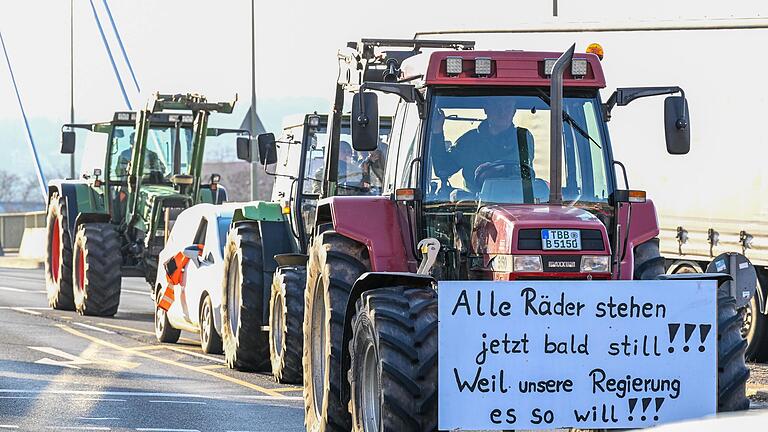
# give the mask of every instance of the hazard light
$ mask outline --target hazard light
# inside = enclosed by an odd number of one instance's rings
[[[586,49],[586,53],[588,53],[595,54],[601,61],[603,58],[604,54],[604,50],[602,46],[600,44],[596,43],[590,43]]]

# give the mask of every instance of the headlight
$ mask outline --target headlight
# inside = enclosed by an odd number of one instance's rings
[[[604,256],[594,256],[586,255],[582,256],[581,263],[581,272],[610,272],[610,256],[602,255]]]
[[[541,257],[536,255],[528,256],[522,255],[524,256],[514,256],[513,261],[513,272],[542,272],[543,270]]]

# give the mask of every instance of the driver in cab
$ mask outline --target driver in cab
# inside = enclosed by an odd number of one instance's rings
[[[519,174],[514,177],[533,178],[528,167],[532,167],[534,151],[534,142],[532,134],[527,129],[515,126],[513,120],[516,110],[515,103],[508,98],[491,98],[483,108],[486,117],[475,129],[467,131],[457,139],[455,143],[447,148],[439,143],[445,143],[444,133],[445,115],[442,110],[436,110],[432,120],[431,150],[435,173],[439,178],[446,179],[461,170],[467,189],[474,194],[480,192],[485,179],[493,177],[510,177],[510,170]]]

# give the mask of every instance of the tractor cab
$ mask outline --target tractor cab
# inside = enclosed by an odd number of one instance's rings
[[[398,161],[387,168],[383,193],[395,199],[413,239],[436,238],[442,247],[431,273],[440,279],[503,279],[548,278],[603,279],[621,277],[621,268],[626,266],[624,278],[632,274],[631,264],[626,261],[630,206],[636,202],[638,220],[649,216],[644,193],[618,186],[615,167],[607,125],[612,108],[640,97],[679,93],[666,99],[665,110],[668,150],[674,154],[686,153],[689,145],[687,106],[680,87],[664,87],[619,89],[606,103],[599,96],[606,84],[599,58],[592,53],[560,53],[509,51],[474,51],[467,41],[431,41],[363,40],[356,60],[347,59],[347,64],[364,63],[359,83],[346,85],[356,91],[353,103],[353,143],[362,150],[376,147],[366,136],[375,125],[376,93],[397,94],[400,98],[392,129],[400,132],[390,140],[388,159]],[[412,51],[388,51],[385,46],[413,47]]]
[[[239,135],[238,141],[249,140],[246,130],[208,128],[208,118],[212,112],[231,114],[234,102],[213,103],[196,94],[176,95],[157,94],[144,110],[136,112],[116,112],[110,122],[86,124],[66,124],[62,136],[62,153],[73,153],[75,148],[75,133],[72,129],[77,128],[108,135],[103,150],[103,166],[84,176],[84,181],[76,180],[78,189],[77,200],[70,200],[70,232],[74,232],[78,218],[82,221],[110,221],[123,235],[124,245],[123,268],[127,274],[141,274],[154,284],[156,268],[155,260],[166,239],[175,218],[182,210],[200,202],[219,203],[226,201],[226,189],[219,184],[220,175],[210,176],[210,183],[203,184],[202,167],[206,137],[232,133]],[[54,189],[65,188],[54,185]]]

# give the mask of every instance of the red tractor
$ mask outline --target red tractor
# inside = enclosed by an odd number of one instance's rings
[[[623,165],[613,159],[607,125],[613,108],[643,97],[672,94],[664,100],[666,147],[671,154],[686,154],[691,144],[687,102],[680,87],[619,88],[604,102],[599,95],[606,82],[598,56],[590,53],[574,53],[574,46],[564,53],[512,51],[474,51],[474,43],[465,41],[366,40],[341,50],[335,116],[343,112],[344,92],[352,92],[352,143],[356,150],[371,151],[378,141],[378,93],[396,94],[400,99],[392,125],[383,196],[335,196],[319,201],[309,261],[304,320],[304,394],[307,431],[361,430],[425,431],[437,428],[437,280],[615,280],[654,279],[664,274],[664,261],[659,252],[657,211],[643,191],[629,190]],[[735,301],[721,288],[718,298],[719,410],[747,409],[745,385],[749,372],[744,363],[745,342],[740,336]],[[331,133],[331,145],[338,145],[338,137]]]

